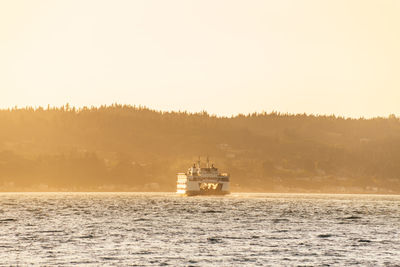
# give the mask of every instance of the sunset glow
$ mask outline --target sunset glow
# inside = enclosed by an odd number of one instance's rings
[[[213,114],[226,115],[266,111],[297,113],[332,114],[356,117],[386,116],[390,114],[400,114],[400,80],[398,74],[400,70],[400,3],[396,1],[320,1],[316,0],[300,1],[160,1],[93,1],[27,1],[0,1],[0,108],[31,106],[59,106],[69,103],[75,106],[94,106],[116,103],[147,106],[159,110],[207,111]]]

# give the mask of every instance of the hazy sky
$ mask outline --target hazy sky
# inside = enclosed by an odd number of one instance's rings
[[[204,110],[214,114],[225,115],[258,111],[274,111],[297,113],[334,114],[356,117],[387,116],[390,112],[400,116],[400,1],[378,0],[287,1],[223,0],[174,1],[158,0],[129,1],[117,0],[110,1],[92,0],[38,1],[0,0],[0,107],[62,105],[68,102],[76,106],[118,103],[147,106],[154,109],[199,111]]]

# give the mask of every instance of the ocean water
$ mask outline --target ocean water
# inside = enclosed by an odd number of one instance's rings
[[[223,197],[179,197],[172,193],[1,193],[0,197],[0,265],[58,265],[156,266],[301,266],[330,265],[395,266],[400,264],[400,196],[283,194],[233,194]]]

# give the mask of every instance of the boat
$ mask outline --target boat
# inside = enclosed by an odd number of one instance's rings
[[[229,173],[219,173],[217,168],[212,164],[210,165],[208,157],[206,167],[201,167],[200,157],[198,162],[194,164],[190,167],[186,173],[177,173],[177,194],[189,196],[202,195],[225,195],[230,193],[229,189],[230,177]]]

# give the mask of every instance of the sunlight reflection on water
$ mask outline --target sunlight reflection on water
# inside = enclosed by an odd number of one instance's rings
[[[25,265],[29,263],[40,265],[102,264],[111,265],[186,265],[308,265],[323,264],[346,265],[352,264],[371,265],[400,264],[400,241],[398,228],[400,221],[400,196],[289,194],[233,194],[223,197],[181,197],[171,193],[1,193],[0,198],[0,263],[4,265]]]

